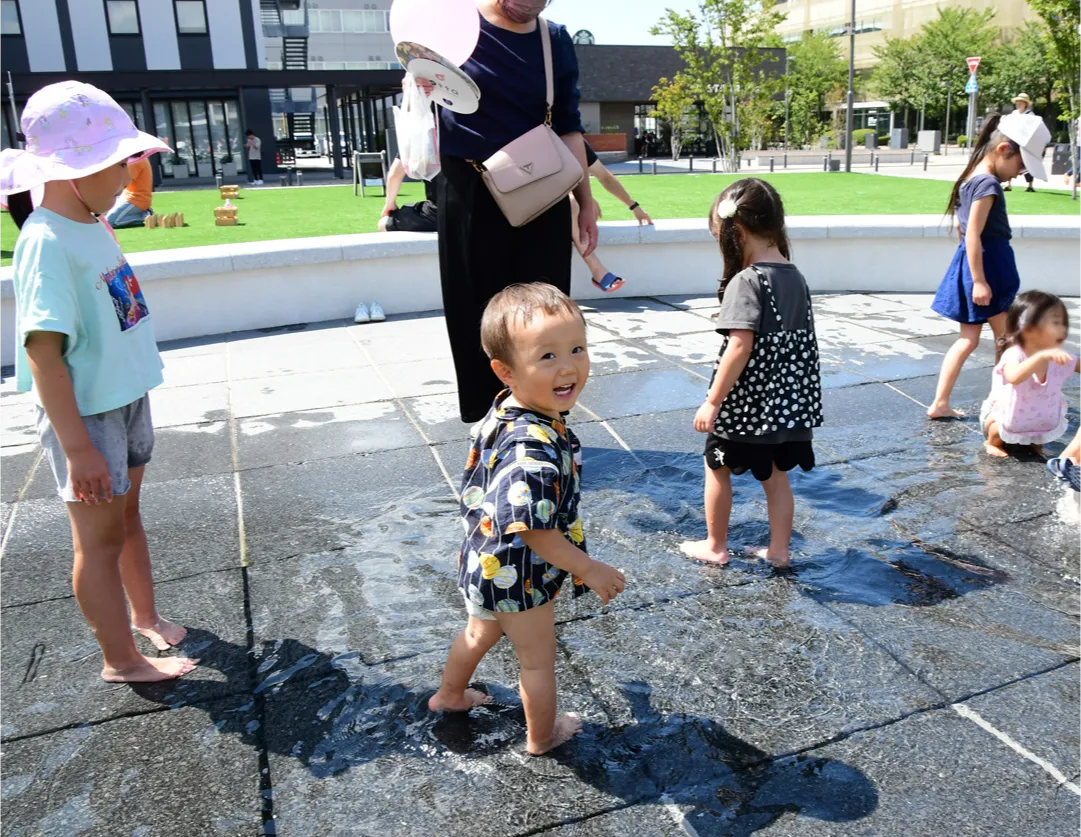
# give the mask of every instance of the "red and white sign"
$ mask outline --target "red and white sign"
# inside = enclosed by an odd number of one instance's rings
[[[966,59],[969,70],[971,74],[975,74],[982,58],[977,56],[978,57],[969,57]]]

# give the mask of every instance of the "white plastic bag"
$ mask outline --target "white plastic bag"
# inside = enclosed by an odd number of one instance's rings
[[[395,128],[400,158],[407,174],[414,179],[432,180],[441,170],[439,155],[437,119],[424,93],[417,85],[413,76],[407,73],[403,79],[403,97],[401,106],[394,106]]]

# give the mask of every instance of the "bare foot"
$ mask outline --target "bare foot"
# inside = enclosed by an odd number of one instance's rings
[[[729,561],[729,554],[727,548],[714,549],[708,539],[707,539],[698,541],[689,541],[681,543],[679,547],[683,554],[695,560],[718,565],[726,565]]]
[[[927,409],[927,415],[931,420],[952,419],[959,419],[965,416],[965,412],[951,408],[948,404],[944,405],[934,404]]]
[[[478,690],[466,688],[460,698],[447,698],[437,691],[429,701],[429,710],[435,712],[443,711],[450,712],[466,712],[477,706],[483,705],[491,702],[492,697]]]
[[[791,562],[790,554],[788,552],[775,554],[771,554],[768,548],[746,547],[745,552],[748,556],[758,558],[766,561],[775,567],[780,568],[786,568],[790,566]]]
[[[985,451],[988,455],[999,458],[1008,458],[1008,453],[1005,449],[992,444],[990,442],[986,442],[984,446]]]
[[[557,719],[554,725],[551,739],[547,742],[535,744],[531,742],[527,744],[527,752],[531,755],[538,756],[549,752],[577,735],[582,730],[582,723],[579,717],[573,713],[569,713]]]
[[[142,662],[132,667],[123,669],[116,669],[109,667],[102,668],[101,678],[107,682],[120,683],[126,682],[138,683],[156,682],[181,677],[194,669],[199,661],[183,657],[144,658]]]
[[[176,645],[183,640],[187,633],[186,629],[182,626],[160,618],[156,622],[146,627],[133,625],[132,629],[150,640],[156,649],[164,651]]]

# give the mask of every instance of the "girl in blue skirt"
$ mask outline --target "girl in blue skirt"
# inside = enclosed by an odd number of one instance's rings
[[[1044,181],[1046,176],[1040,157],[1051,134],[1038,116],[1014,112],[1002,117],[995,113],[987,118],[967,166],[953,187],[946,213],[957,218],[960,242],[931,306],[934,311],[960,324],[960,337],[945,355],[934,401],[927,411],[931,419],[961,418],[964,414],[950,407],[950,395],[965,361],[978,346],[983,325],[988,322],[997,341],[1004,334],[1006,314],[1020,287],[1020,280],[1010,240],[1012,235],[1001,184],[1027,171]]]

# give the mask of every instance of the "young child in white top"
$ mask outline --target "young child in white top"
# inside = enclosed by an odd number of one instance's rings
[[[1007,457],[1006,444],[1031,446],[1042,454],[1042,445],[1059,439],[1068,429],[1067,402],[1062,391],[1064,383],[1077,371],[1081,371],[1078,358],[1061,349],[1068,333],[1068,316],[1063,302],[1054,295],[1039,291],[1028,291],[1018,296],[1008,311],[1005,334],[998,344],[998,360],[993,372],[992,391],[981,408],[981,427],[987,440],[985,447],[988,454],[998,457]]]
[[[14,221],[22,228],[13,253],[17,341],[16,370],[18,389],[36,393],[38,434],[70,517],[74,543],[73,588],[78,603],[101,648],[103,657],[102,679],[112,682],[150,682],[178,677],[190,671],[198,661],[179,656],[145,657],[137,648],[131,630],[137,630],[162,651],[182,641],[186,629],[161,618],[157,613],[146,536],[139,510],[139,492],[154,440],[147,392],[162,382],[162,366],[145,297],[110,228],[96,216],[106,213],[129,181],[127,163],[169,147],[137,130],[123,109],[109,96],[91,85],[68,81],[47,86],[29,98],[20,123],[28,144],[25,150],[7,149],[0,154],[0,193],[10,196]],[[44,186],[40,206],[30,213],[29,193]]]

